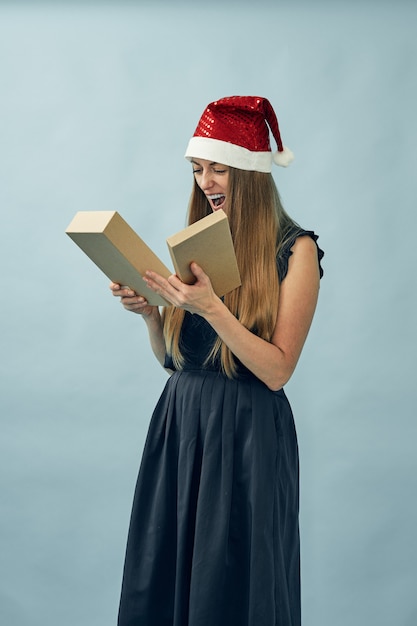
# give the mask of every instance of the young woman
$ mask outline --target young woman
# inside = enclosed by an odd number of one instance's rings
[[[243,285],[223,298],[216,297],[209,278],[197,264],[191,264],[196,284],[186,285],[174,274],[166,280],[150,270],[146,274],[147,285],[174,305],[161,311],[133,292],[113,283],[111,289],[127,310],[141,314],[147,325],[151,346],[158,360],[171,374],[153,414],[144,451],[134,499],[126,556],[118,626],[300,626],[300,585],[298,509],[299,490],[297,441],[292,412],[283,388],[294,371],[313,318],[319,290],[321,250],[317,247],[317,235],[298,226],[283,209],[271,173],[272,163],[287,165],[293,155],[282,145],[277,119],[269,102],[265,98],[236,96],[219,100],[208,105],[186,150],[193,169],[194,183],[189,209],[189,224],[222,207],[228,217]],[[268,124],[279,148],[275,154],[271,152]]]

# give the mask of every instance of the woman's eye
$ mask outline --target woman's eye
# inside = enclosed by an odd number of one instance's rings
[[[193,174],[200,174],[201,172],[201,170],[199,169],[195,169],[194,171],[193,169]]]
[[[214,170],[215,173],[220,174],[226,173],[226,170]]]

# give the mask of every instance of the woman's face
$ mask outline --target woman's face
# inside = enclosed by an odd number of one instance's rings
[[[207,160],[192,158],[192,163],[193,171],[196,182],[206,196],[213,211],[223,208],[227,197],[229,176],[229,167],[218,163]]]

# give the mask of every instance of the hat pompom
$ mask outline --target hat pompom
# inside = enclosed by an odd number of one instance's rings
[[[283,151],[276,151],[273,155],[273,160],[276,165],[284,167],[287,167],[295,158],[293,153],[290,149],[283,145]]]

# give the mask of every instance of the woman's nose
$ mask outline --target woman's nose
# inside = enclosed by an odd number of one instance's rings
[[[208,189],[211,187],[213,180],[212,175],[210,171],[206,171],[206,172],[203,171],[201,176],[200,183],[202,189]]]

